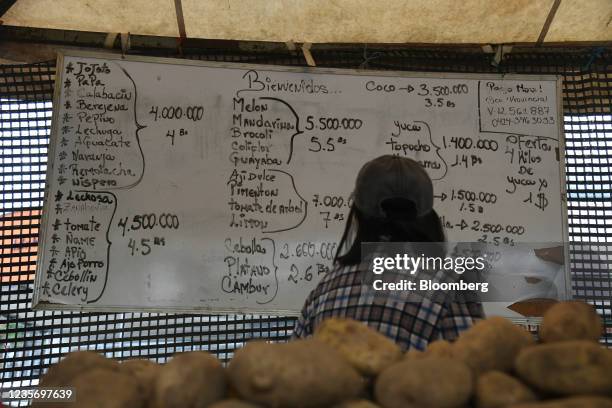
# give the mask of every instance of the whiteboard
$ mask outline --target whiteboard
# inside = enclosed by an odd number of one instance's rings
[[[38,308],[56,309],[239,312],[296,315],[319,279],[329,270],[345,223],[357,171],[367,161],[382,154],[396,154],[417,159],[434,179],[435,207],[442,216],[449,241],[564,242],[567,234],[564,186],[560,79],[555,76],[482,75],[360,71],[216,63],[69,51],[58,58],[46,191],[33,305]]]

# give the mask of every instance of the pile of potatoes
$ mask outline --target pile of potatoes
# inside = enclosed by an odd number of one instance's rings
[[[34,403],[33,407],[110,408],[254,408],[261,407],[284,408],[465,408],[612,408],[612,351],[598,344],[602,329],[601,319],[590,305],[579,302],[561,302],[549,309],[543,319],[538,343],[528,332],[504,319],[495,317],[480,321],[452,343],[441,340],[431,343],[426,350],[402,353],[399,347],[387,338],[363,324],[349,319],[328,319],[319,326],[312,338],[278,344],[255,341],[248,342],[225,367],[211,354],[204,352],[179,353],[162,366],[146,360],[130,360],[119,363],[92,352],[74,352],[50,368],[41,380],[40,387],[72,386],[78,400],[62,404]]]

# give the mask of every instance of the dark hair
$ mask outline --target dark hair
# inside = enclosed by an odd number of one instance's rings
[[[365,242],[446,242],[443,226],[438,214],[433,209],[424,216],[416,217],[416,208],[413,202],[401,198],[384,200],[381,206],[386,216],[385,218],[377,218],[365,217],[353,203],[350,210],[343,234],[336,252],[334,262],[344,266],[357,264],[361,262],[361,244]],[[341,251],[345,250],[350,239],[353,239],[349,249],[341,255]]]

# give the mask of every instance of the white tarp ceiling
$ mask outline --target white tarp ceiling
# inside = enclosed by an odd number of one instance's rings
[[[268,41],[283,42],[287,41],[319,43],[479,43],[483,44],[512,43],[532,43],[537,41],[555,0],[255,0],[181,0],[187,37],[192,38]],[[4,25],[115,33],[127,33],[160,36],[179,36],[174,0],[18,0],[2,18]],[[544,42],[612,41],[612,0],[561,0],[545,38]]]

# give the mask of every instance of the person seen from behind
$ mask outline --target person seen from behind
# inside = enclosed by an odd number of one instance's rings
[[[439,339],[453,340],[463,331],[472,326],[476,321],[485,317],[482,304],[478,302],[436,302],[425,297],[377,295],[368,284],[365,274],[371,274],[370,264],[362,259],[362,243],[371,242],[442,243],[446,241],[441,219],[433,208],[434,194],[432,180],[419,163],[409,158],[389,155],[384,155],[365,164],[358,173],[353,194],[353,202],[335,258],[333,270],[324,276],[306,300],[294,330],[293,338],[308,338],[325,319],[333,317],[351,318],[364,323],[395,341],[404,351],[411,349],[424,350],[429,342]]]

